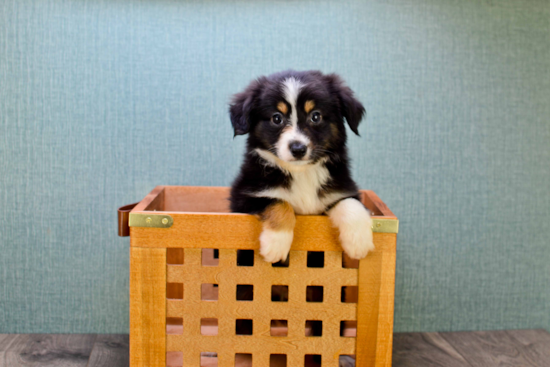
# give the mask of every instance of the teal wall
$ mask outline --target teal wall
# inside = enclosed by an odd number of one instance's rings
[[[550,3],[546,1],[465,1],[451,0],[307,1],[43,0],[2,0],[0,10],[0,332],[128,332],[128,239],[116,238],[116,207],[141,199],[156,185],[229,185],[238,170],[245,139],[233,137],[226,110],[229,97],[256,76],[289,68],[340,72],[367,107],[368,119],[359,129],[363,137],[349,137],[354,175],[361,187],[375,190],[399,218],[395,321],[396,331],[416,331],[550,327]]]

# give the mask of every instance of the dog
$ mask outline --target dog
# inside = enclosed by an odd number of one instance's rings
[[[346,122],[353,133],[359,135],[358,127],[365,114],[365,108],[355,97],[353,92],[337,74],[324,74],[318,71],[297,71],[289,70],[258,78],[251,82],[243,92],[234,95],[229,107],[230,118],[234,132],[234,136],[248,134],[246,150],[240,172],[230,188],[230,211],[258,215],[262,223],[262,232],[260,236],[260,253],[266,261],[274,263],[286,260],[292,244],[296,215],[318,215],[326,213],[334,226],[338,228],[341,245],[348,256],[354,259],[361,259],[374,249],[372,233],[372,221],[369,213],[360,200],[357,186],[351,177],[346,142]]]

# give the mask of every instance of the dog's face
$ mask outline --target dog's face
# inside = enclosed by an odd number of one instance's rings
[[[346,137],[344,118],[354,133],[358,134],[357,128],[365,112],[361,103],[354,98],[353,93],[336,74],[324,75],[317,71],[296,72],[288,71],[255,80],[241,93],[235,95],[230,108],[231,121],[236,135],[249,134],[248,148],[283,164],[297,165],[312,164],[324,158],[338,158],[333,155],[345,145]]]

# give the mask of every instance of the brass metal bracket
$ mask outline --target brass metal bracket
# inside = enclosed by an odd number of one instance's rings
[[[163,214],[135,213],[129,213],[129,227],[137,227],[160,228],[168,228],[172,226],[174,222],[173,218],[169,215]]]
[[[397,234],[398,233],[399,225],[399,221],[396,219],[374,218],[373,219],[372,231],[376,233],[393,233]]]

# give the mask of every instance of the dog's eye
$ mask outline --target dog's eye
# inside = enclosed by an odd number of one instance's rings
[[[276,113],[272,116],[271,120],[275,125],[279,125],[282,124],[283,120],[282,114]]]
[[[319,112],[315,111],[317,112],[313,112],[310,118],[311,122],[314,124],[319,124],[322,120],[322,116]]]

